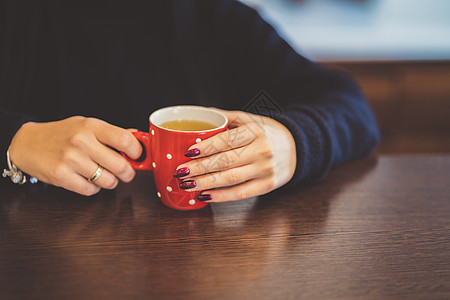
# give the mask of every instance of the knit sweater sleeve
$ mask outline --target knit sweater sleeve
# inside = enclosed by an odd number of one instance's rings
[[[374,116],[358,87],[347,75],[335,70],[330,70],[301,56],[285,41],[280,37],[273,27],[263,20],[256,11],[236,1],[219,0],[209,1],[207,5],[214,5],[215,14],[211,17],[205,16],[202,21],[210,25],[207,29],[200,29],[200,35],[207,41],[213,72],[220,74],[219,94],[235,104],[233,108],[242,109],[250,108],[251,112],[262,113],[256,109],[252,111],[252,99],[263,91],[273,107],[269,116],[284,124],[291,132],[296,143],[297,165],[295,173],[290,185],[315,181],[323,178],[332,167],[352,159],[366,155],[371,152],[379,140],[379,133]]]

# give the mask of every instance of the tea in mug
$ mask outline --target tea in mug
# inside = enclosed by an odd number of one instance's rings
[[[168,121],[161,124],[159,125],[162,127],[167,129],[185,131],[197,131],[210,130],[216,128],[217,126],[211,123],[197,120],[174,120],[172,121]]]

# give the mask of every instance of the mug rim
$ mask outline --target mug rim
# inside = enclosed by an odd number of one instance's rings
[[[193,133],[212,132],[221,129],[225,128],[228,124],[228,119],[225,114],[207,107],[194,105],[177,105],[175,106],[169,106],[158,109],[150,114],[148,118],[149,118],[149,123],[162,130],[168,131],[170,132]],[[214,127],[213,129],[203,130],[194,130],[196,131],[190,130],[181,130],[169,129],[156,124],[152,122],[152,117],[153,117],[157,114],[162,112],[163,111],[177,109],[186,109],[184,108],[189,108],[206,111],[209,113],[213,113],[219,115],[224,118],[224,123],[219,126]]]

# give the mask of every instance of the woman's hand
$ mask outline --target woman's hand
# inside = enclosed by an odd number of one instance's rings
[[[135,173],[125,158],[110,148],[116,149],[123,152],[133,159],[137,159],[140,155],[142,150],[140,144],[129,131],[112,125],[98,119],[77,116],[55,122],[41,123],[27,123],[22,126],[14,137],[9,148],[11,160],[20,169],[41,181],[70,190],[83,195],[92,195],[98,192],[100,188],[111,189],[116,187],[119,179],[126,182],[131,181],[134,177]],[[93,184],[86,179],[91,177],[99,165],[104,167],[102,174]]]
[[[270,118],[238,111],[229,111],[219,110],[228,117],[230,129],[190,147],[185,155],[194,159],[190,162],[180,165],[175,172],[174,176],[183,180],[179,186],[189,191],[204,191],[198,196],[198,200],[212,202],[221,202],[239,200],[265,194],[284,185],[292,178],[296,165],[296,152],[294,139],[288,129],[280,123]]]

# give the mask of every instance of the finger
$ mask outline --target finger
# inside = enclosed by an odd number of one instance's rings
[[[117,177],[112,174],[111,172],[104,168],[101,174],[95,182],[91,182],[99,187],[106,189],[114,189],[118,185],[118,181]],[[79,165],[80,167],[75,170],[85,179],[85,180],[89,182],[89,178],[91,178],[96,171],[99,166],[100,165],[89,159],[85,159],[88,160]]]
[[[262,132],[262,128],[254,124],[250,123],[245,125],[237,127],[233,129],[222,132],[212,137],[191,146],[187,151],[186,156],[198,158],[212,155],[218,153],[226,151],[232,149],[239,148],[248,145],[257,139]],[[190,153],[195,154],[195,156],[190,155]]]
[[[125,153],[128,156],[133,159],[136,159],[140,157],[142,151],[142,147],[138,141],[129,130],[124,129],[107,123],[99,120],[99,126],[96,127],[95,134],[98,140],[102,143],[115,149]]]
[[[265,151],[263,147],[258,147],[259,143],[255,143],[254,147],[248,146],[220,153],[210,156],[193,160],[181,165],[176,169],[175,174],[179,170],[189,170],[185,176],[174,176],[183,179],[210,173],[223,171],[234,168],[255,163],[256,161],[260,160],[269,161],[264,158],[270,158],[271,152],[269,151]]]
[[[88,168],[80,162],[84,161],[85,165],[88,162],[95,162],[101,165],[112,173],[121,180],[125,182],[129,182],[135,177],[135,172],[125,158],[109,147],[106,146],[94,138],[90,139],[78,139],[76,143],[77,148],[81,149],[86,157],[81,157],[77,154],[76,156],[70,155],[69,158],[73,167],[78,169],[80,173],[83,172],[84,176],[88,176],[88,174],[84,174],[85,170],[79,167]],[[92,171],[92,167],[87,169]]]
[[[55,185],[74,192],[86,196],[90,196],[95,194],[100,191],[100,187],[90,182],[80,175],[71,170],[67,169],[65,173],[64,177],[60,177],[60,180],[56,183],[52,183]]]
[[[222,187],[230,186],[242,183],[259,177],[266,176],[265,172],[260,172],[260,168],[258,168],[253,164],[240,167],[229,169],[225,171],[221,172],[217,172],[205,175],[184,179],[180,184],[180,188],[190,191],[196,191],[207,190]]]
[[[107,147],[102,144],[98,143],[95,147],[90,147],[93,149],[89,149],[89,154],[92,161],[96,162],[101,165],[121,180],[125,182],[129,182],[135,177],[135,172],[125,158],[116,152]]]
[[[271,162],[274,154],[269,144],[263,139],[259,139],[251,144],[243,147],[205,157],[198,158],[178,166],[174,173],[174,177],[179,178],[187,178],[225,170],[242,166],[255,163],[255,162],[259,161],[267,163]]]
[[[210,202],[215,203],[241,200],[265,194],[273,190],[273,184],[272,180],[268,178],[262,179],[254,179],[243,183],[238,185],[227,188],[203,191],[197,198],[199,200],[206,199],[212,199],[205,202]]]

